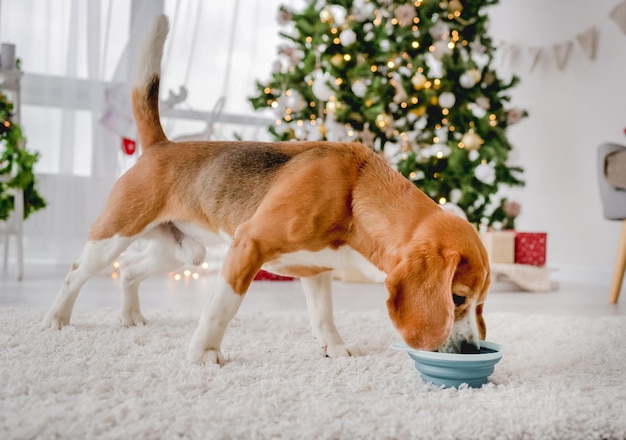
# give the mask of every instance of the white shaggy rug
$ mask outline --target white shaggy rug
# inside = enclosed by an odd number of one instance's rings
[[[137,328],[121,328],[116,325],[116,311],[75,312],[72,326],[58,332],[38,329],[43,312],[0,307],[0,439],[96,438],[171,439],[176,438],[221,439],[309,438],[316,439],[454,439],[626,439],[626,319],[622,317],[588,318],[528,316],[513,314],[488,314],[489,339],[505,345],[506,352],[489,383],[481,389],[441,389],[422,383],[408,355],[387,348],[398,339],[383,311],[337,313],[336,322],[345,339],[363,351],[361,356],[336,360],[322,358],[310,333],[306,312],[242,312],[235,318],[222,344],[227,363],[224,367],[190,365],[184,360],[186,348],[195,326],[196,317],[170,313],[147,313],[148,326]]]

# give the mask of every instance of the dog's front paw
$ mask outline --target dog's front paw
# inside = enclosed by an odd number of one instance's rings
[[[347,357],[356,356],[360,354],[358,350],[351,347],[347,347],[342,344],[337,345],[327,345],[322,348],[324,356],[334,359],[342,357]]]
[[[65,315],[57,312],[49,311],[45,316],[42,322],[41,326],[43,330],[49,329],[56,330],[60,330],[65,326],[69,325],[70,317],[69,315]]]
[[[187,354],[187,359],[191,362],[200,365],[210,365],[215,364],[220,366],[224,364],[224,358],[220,350],[212,349],[195,349],[190,347]]]
[[[140,326],[146,325],[147,321],[140,312],[123,312],[120,316],[120,321],[121,325],[125,327]]]

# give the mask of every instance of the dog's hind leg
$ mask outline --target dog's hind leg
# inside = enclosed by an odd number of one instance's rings
[[[154,229],[147,234],[147,246],[138,253],[127,252],[121,260],[121,268],[120,268],[123,292],[120,319],[123,326],[145,325],[146,321],[141,312],[138,294],[140,283],[151,275],[166,273],[186,265],[201,264],[204,260],[206,253],[204,245],[183,234],[170,223],[166,223]]]
[[[115,236],[99,240],[92,240],[87,243],[79,260],[73,264],[51,308],[45,316],[42,324],[43,328],[59,329],[69,324],[72,311],[77,297],[81,288],[90,277],[110,264],[120,255],[136,237],[123,237]]]
[[[351,351],[347,348],[334,323],[332,297],[332,271],[327,271],[311,277],[300,278],[305,295],[313,334],[321,345],[324,355],[332,358],[343,357],[352,355]]]

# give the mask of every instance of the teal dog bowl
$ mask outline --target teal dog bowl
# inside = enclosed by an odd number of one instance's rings
[[[420,373],[423,381],[439,386],[459,388],[462,384],[477,388],[488,382],[488,377],[494,372],[495,364],[499,362],[503,354],[503,346],[487,341],[481,341],[480,353],[472,354],[458,354],[434,352],[414,349],[403,343],[395,343],[390,347],[396,350],[406,351],[415,363],[415,367]]]

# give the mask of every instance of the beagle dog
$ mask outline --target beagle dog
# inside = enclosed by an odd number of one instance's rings
[[[327,357],[351,356],[334,323],[331,297],[332,269],[355,266],[369,276],[384,282],[388,293],[388,315],[406,344],[417,349],[459,352],[476,350],[486,331],[482,311],[491,277],[487,254],[474,228],[465,220],[444,210],[368,148],[357,143],[305,142],[170,142],[163,132],[158,111],[161,57],[169,26],[166,16],[159,16],[154,22],[140,54],[139,64],[132,92],[132,104],[143,153],[135,165],[117,180],[101,215],[93,224],[81,257],[72,266],[55,301],[43,321],[43,328],[59,329],[68,324],[79,290],[92,275],[110,265],[135,239],[147,239],[149,244],[122,264],[122,293],[121,322],[128,327],[145,323],[138,300],[139,284],[148,276],[203,262],[206,244],[218,236],[230,244],[213,293],[207,299],[188,350],[188,360],[198,363],[224,363],[220,347],[227,326],[235,315],[256,273],[263,267],[275,273],[301,278],[313,332]]]

